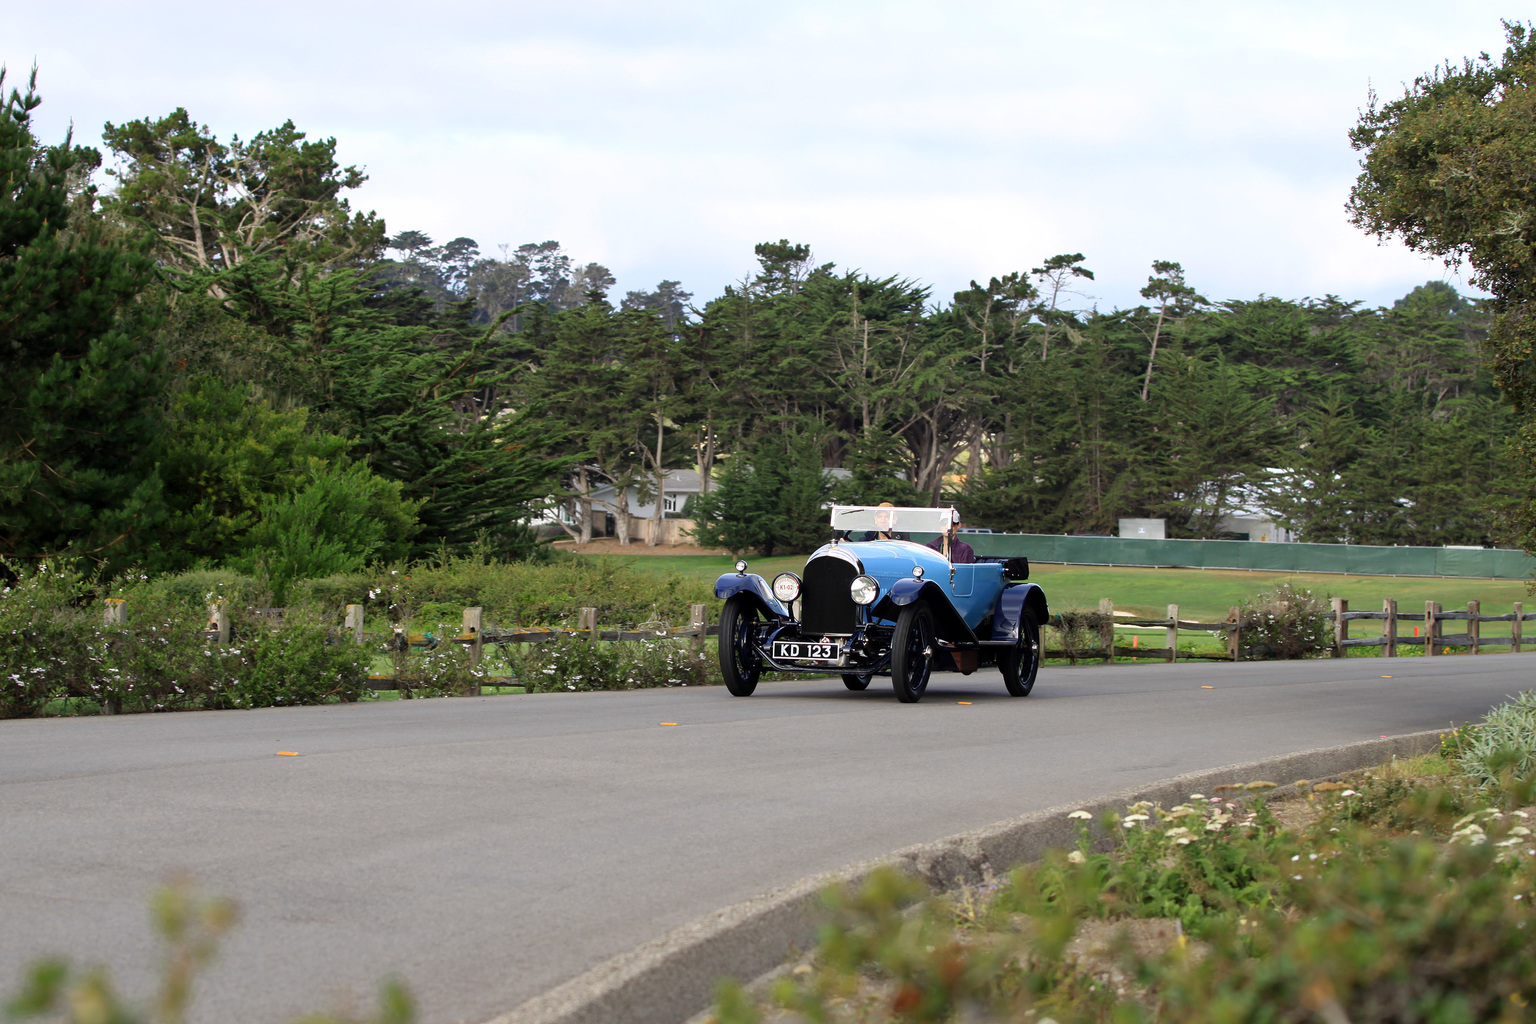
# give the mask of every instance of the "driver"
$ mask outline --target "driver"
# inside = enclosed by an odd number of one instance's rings
[[[894,505],[887,500],[879,505],[874,517],[876,529],[865,533],[856,539],[863,541],[886,540],[910,540],[909,535],[892,529],[894,517]]]

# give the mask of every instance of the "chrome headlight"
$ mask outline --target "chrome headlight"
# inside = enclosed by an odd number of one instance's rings
[[[872,577],[865,575],[860,575],[853,580],[850,587],[850,593],[853,601],[859,605],[869,605],[877,599],[879,592],[878,582]]]
[[[735,571],[739,574],[744,574],[748,567],[748,563],[744,560],[737,560],[734,565]]]
[[[772,586],[773,592],[778,599],[786,604],[793,602],[799,596],[801,589],[801,581],[794,573],[786,572],[778,575],[774,580]]]

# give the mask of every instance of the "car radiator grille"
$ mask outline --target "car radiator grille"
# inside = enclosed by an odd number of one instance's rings
[[[850,586],[857,574],[856,568],[840,558],[823,557],[812,560],[805,568],[802,584],[802,631],[807,634],[849,634],[853,632],[857,621],[856,607],[850,595]]]

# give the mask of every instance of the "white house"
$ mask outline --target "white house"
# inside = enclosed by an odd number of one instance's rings
[[[683,516],[688,501],[701,492],[701,475],[694,469],[676,469],[666,471],[662,499],[662,533],[658,542],[665,545],[694,545],[689,533],[694,521]],[[648,493],[647,500],[640,500],[641,486],[631,486],[626,496],[628,512],[631,518],[630,536],[633,541],[645,544],[654,521],[655,497]],[[616,488],[606,483],[593,489],[591,497],[594,505],[593,537],[617,536],[614,511],[617,501]],[[556,507],[534,524],[545,536],[558,536],[564,533],[560,523],[575,526],[565,509]],[[846,469],[826,469],[825,473],[835,478],[843,478],[852,474]],[[650,492],[654,485],[654,477],[643,481],[645,491]],[[718,469],[711,486],[718,486]]]

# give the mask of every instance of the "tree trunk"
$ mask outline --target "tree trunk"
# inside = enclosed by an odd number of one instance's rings
[[[714,460],[715,434],[712,423],[705,423],[705,441],[699,459],[700,495],[709,494]]]
[[[630,542],[630,516],[628,512],[628,485],[616,486],[615,509],[616,527],[620,546],[627,546]]]
[[[656,474],[655,503],[652,518],[652,528],[647,540],[647,546],[657,546],[660,542],[660,537],[664,518],[665,472],[663,465],[664,419],[658,413],[657,440],[654,465]]]
[[[1151,343],[1148,362],[1141,397],[1142,402],[1146,402],[1149,396],[1150,380],[1160,335],[1160,331],[1167,308],[1166,301],[1160,308]]]
[[[592,536],[593,503],[591,499],[590,486],[586,469],[582,468],[578,470],[577,481],[579,491],[576,504],[579,511],[579,532],[578,543],[584,545],[590,543]]]

